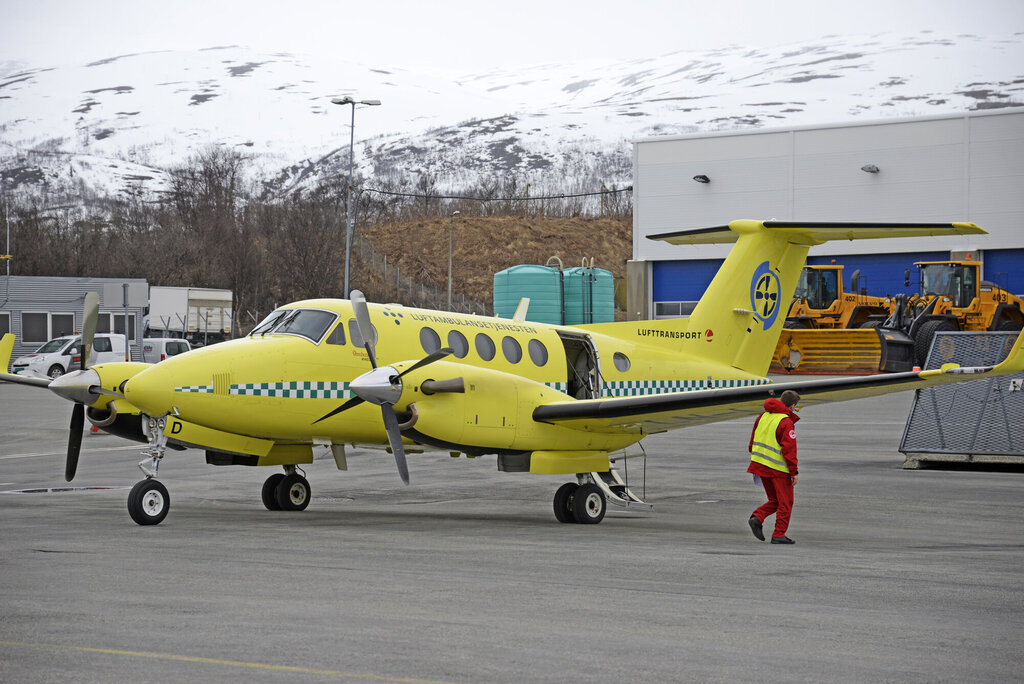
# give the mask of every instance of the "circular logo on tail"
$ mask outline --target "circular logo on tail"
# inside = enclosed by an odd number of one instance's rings
[[[769,262],[765,261],[754,272],[751,282],[751,306],[757,318],[762,321],[765,330],[769,329],[775,321],[780,307],[780,282],[777,275],[770,269]]]

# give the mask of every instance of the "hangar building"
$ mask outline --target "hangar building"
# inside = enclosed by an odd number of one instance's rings
[[[1014,293],[1024,293],[1024,108],[957,115],[883,120],[864,123],[649,138],[634,141],[634,188],[633,259],[628,265],[630,320],[686,316],[707,287],[731,245],[678,246],[648,239],[650,235],[686,229],[723,225],[734,219],[773,219],[802,221],[925,222],[974,221],[990,235],[832,242],[810,248],[808,264],[844,264],[847,290],[851,272],[860,270],[861,284],[872,296],[915,291],[916,284],[904,285],[904,274],[917,261],[956,259],[968,252],[984,264],[983,278],[997,283]]]
[[[96,331],[103,333],[111,332],[124,334],[126,314],[128,319],[129,342],[132,360],[141,362],[142,356],[138,341],[142,339],[143,311],[148,302],[148,283],[143,279],[126,279],[28,276],[6,276],[0,286],[0,335],[10,332],[17,336],[12,358],[30,353],[50,339],[79,332],[83,324],[82,317],[86,293],[92,291],[100,295],[100,307]]]

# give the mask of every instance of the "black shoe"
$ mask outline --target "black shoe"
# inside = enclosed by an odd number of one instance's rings
[[[748,523],[755,537],[761,541],[765,541],[762,522],[754,516],[750,516]]]
[[[795,544],[795,541],[785,536],[780,537],[772,537],[771,542],[773,544]]]

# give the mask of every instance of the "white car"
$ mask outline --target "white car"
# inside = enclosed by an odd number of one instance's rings
[[[142,349],[143,361],[150,363],[157,363],[170,357],[187,352],[191,350],[191,345],[187,340],[175,338],[144,338],[142,342]]]
[[[79,370],[81,361],[81,336],[62,336],[48,341],[33,353],[19,357],[12,363],[11,369],[14,374],[56,378],[72,370]],[[124,335],[100,333],[95,335],[88,366],[108,362],[125,360],[125,346]]]

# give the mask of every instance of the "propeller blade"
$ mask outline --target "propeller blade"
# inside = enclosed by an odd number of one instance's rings
[[[66,462],[65,479],[69,482],[73,480],[76,474],[84,428],[85,412],[85,405],[76,403],[73,408],[71,420]]]
[[[442,359],[449,355],[454,353],[453,349],[449,347],[445,347],[425,357],[409,368],[401,372],[398,377],[400,378],[406,374]]]
[[[88,358],[92,350],[98,319],[99,297],[98,293],[94,292],[88,292],[85,296],[83,315],[80,370],[85,370],[88,365]]]
[[[374,329],[370,322],[368,307],[363,293],[359,290],[353,290],[350,294],[350,300],[353,306],[358,329],[373,368],[377,367],[376,359],[374,349],[376,342],[376,334]]]
[[[360,397],[353,397],[340,406],[331,411],[315,421],[311,424],[315,424],[357,405],[361,403],[365,400]]]
[[[395,458],[399,474],[404,484],[408,485],[410,480],[406,458],[400,430],[397,417],[392,406],[386,404],[381,406],[382,413],[389,442]]]

